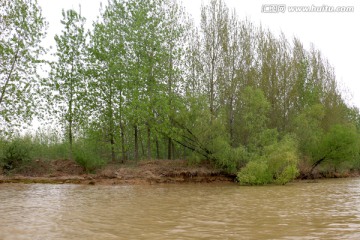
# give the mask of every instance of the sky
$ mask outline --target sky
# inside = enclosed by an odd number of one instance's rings
[[[359,69],[360,45],[360,1],[356,0],[332,0],[328,1],[322,0],[276,0],[271,2],[263,0],[250,1],[236,0],[223,0],[230,9],[235,9],[241,20],[247,18],[257,26],[261,25],[270,29],[275,35],[279,35],[282,31],[290,41],[295,36],[303,43],[305,48],[309,49],[311,44],[321,51],[324,58],[328,59],[330,63],[334,68],[340,88],[348,104],[350,104],[360,108],[360,73]],[[107,2],[106,0],[37,0],[42,8],[44,16],[49,23],[48,34],[46,41],[47,46],[55,46],[54,35],[60,33],[62,29],[60,22],[62,9],[66,10],[72,8],[78,10],[81,4],[81,13],[87,20],[87,27],[91,27],[92,23],[99,16],[100,1]],[[200,18],[200,8],[202,3],[207,4],[211,0],[180,0],[179,2],[183,5],[197,22]],[[307,7],[321,11],[320,7],[325,10],[331,7],[346,6],[353,7],[353,12],[305,12],[298,9],[300,12],[291,12],[292,6]],[[280,10],[282,12],[273,13]]]

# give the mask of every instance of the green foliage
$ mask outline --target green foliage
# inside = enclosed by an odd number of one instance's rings
[[[0,164],[2,167],[4,171],[10,171],[21,167],[26,164],[31,162],[32,158],[31,153],[32,149],[31,140],[27,138],[16,138],[11,141],[7,141],[2,143],[2,153],[0,157]]]
[[[83,139],[79,141],[74,145],[73,154],[74,159],[79,165],[83,167],[86,172],[92,172],[101,167],[106,163],[99,155],[98,148],[99,150],[99,148],[98,144],[90,139]]]
[[[247,156],[248,158],[246,151],[243,147],[232,148],[229,143],[225,140],[221,138],[218,138],[214,140],[212,151],[215,153],[211,156],[216,160],[215,164],[219,167],[225,170],[229,173],[236,173],[236,172],[239,168],[247,163]]]
[[[286,136],[279,142],[266,147],[263,155],[258,157],[251,161],[242,169],[238,173],[238,179],[240,184],[251,185],[260,185],[274,183],[283,185],[291,181],[296,178],[299,173],[297,166],[298,162],[297,145],[293,138]]]
[[[293,122],[294,127],[294,131],[299,141],[299,148],[302,154],[306,156],[312,156],[313,152],[317,149],[320,143],[321,139],[323,135],[323,130],[321,127],[321,122],[325,115],[325,110],[323,106],[319,104],[313,105],[306,108],[297,116]]]
[[[285,184],[291,181],[296,178],[299,173],[297,166],[299,160],[297,150],[298,149],[297,142],[293,138],[289,136],[285,136],[281,141],[275,144],[269,146],[265,149],[265,153],[263,157],[266,159],[269,169],[273,176],[275,183],[280,184]]]
[[[255,136],[252,142],[253,143],[248,146],[248,151],[253,153],[262,155],[266,147],[274,144],[278,142],[279,136],[277,129],[265,129],[260,133],[258,133],[256,137]]]
[[[35,94],[39,87],[40,83],[40,78],[37,74],[37,67],[41,64],[40,55],[45,52],[40,43],[45,34],[46,22],[42,16],[41,9],[36,0],[19,0],[15,1],[9,0],[2,0],[0,3],[0,96],[0,131],[11,132],[10,126],[17,126],[24,122],[30,120],[33,114],[42,112],[41,94]],[[36,103],[38,108],[34,109]]]
[[[263,160],[254,160],[250,162],[237,174],[237,178],[240,183],[240,184],[247,185],[262,185],[269,184],[273,182],[273,177],[270,170],[267,162]]]
[[[51,71],[50,77],[45,85],[50,88],[47,90],[52,93],[51,102],[53,102],[51,114],[57,116],[59,121],[66,130],[66,135],[71,148],[76,131],[82,123],[86,122],[86,117],[84,113],[86,108],[89,104],[85,99],[86,96],[85,65],[86,34],[84,29],[85,19],[78,13],[74,10],[62,10],[62,18],[61,22],[64,28],[61,35],[55,35],[56,46],[57,50],[55,54],[57,61],[53,63]]]
[[[263,135],[263,131],[267,129],[268,118],[267,114],[268,114],[270,108],[270,104],[265,97],[264,92],[260,89],[256,89],[252,87],[246,87],[243,91],[240,100],[241,104],[238,110],[239,117],[238,119],[239,131],[238,133],[242,144],[251,148],[257,148],[259,144],[260,136]]]
[[[92,129],[86,129],[84,135],[75,142],[73,148],[73,154],[74,160],[88,172],[92,172],[106,164],[106,159],[111,158],[106,154],[110,151],[108,148],[110,144],[100,140],[103,136],[103,132],[99,129],[95,129],[91,128]]]
[[[277,184],[284,185],[294,180],[299,174],[299,170],[296,164],[290,164],[286,166],[282,169],[279,175],[278,174],[274,182]]]
[[[355,127],[351,125],[334,125],[324,136],[321,141],[316,150],[313,154],[314,156],[314,162],[312,170],[317,166],[323,162],[331,163],[330,164],[335,167],[347,162],[354,162],[355,159],[358,159],[360,150],[359,140],[359,136],[357,132]]]
[[[353,159],[359,151],[359,139],[355,127],[346,125],[334,125],[330,130],[325,136],[322,143],[320,148],[325,149],[324,152],[328,152],[328,158],[336,160],[340,160],[345,161]]]
[[[83,167],[86,172],[93,172],[97,169],[101,167],[105,164],[105,161],[103,160],[98,156],[92,152],[90,148],[75,148],[73,153],[75,161],[81,166]]]
[[[33,157],[36,159],[48,160],[61,159],[65,159],[69,158],[69,144],[63,141],[63,138],[59,132],[47,127],[45,128],[38,128],[33,137],[32,135],[32,141]]]
[[[346,117],[348,122],[353,123],[359,133],[360,131],[360,112],[358,108],[356,107],[352,107],[347,109]]]
[[[312,170],[319,164],[325,168],[353,168],[359,165],[359,111],[346,105],[338,88],[333,69],[319,51],[313,48],[306,50],[298,39],[289,42],[284,35],[276,37],[269,30],[255,27],[250,21],[242,21],[221,1],[214,0],[202,7],[199,31],[189,21],[176,1],[160,0],[110,0],[104,8],[89,34],[85,31],[85,19],[75,10],[62,11],[63,30],[55,36],[56,46],[55,58],[49,77],[41,79],[36,73],[42,48],[40,42],[46,24],[36,0],[2,0],[0,6],[0,126],[8,132],[16,132],[8,123],[29,118],[35,112],[43,112],[43,102],[48,104],[49,114],[56,125],[61,124],[63,132],[51,137],[47,132],[37,134],[30,140],[33,157],[44,159],[65,158],[72,157],[88,171],[92,171],[105,162],[101,159],[118,159],[121,152],[122,160],[148,158],[169,158],[185,158],[195,162],[210,160],[217,166],[233,174],[240,169],[238,177],[242,184],[284,184],[296,177],[298,157],[314,164]],[[26,161],[28,151],[18,143],[11,147],[8,142],[4,142],[0,152],[2,159],[14,158],[21,159],[6,164],[12,167]],[[38,101],[46,95],[48,101]],[[74,141],[74,152],[70,151]],[[294,138],[285,136],[295,134]]]

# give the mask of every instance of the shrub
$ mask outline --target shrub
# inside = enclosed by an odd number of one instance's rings
[[[87,151],[83,149],[76,149],[74,152],[74,158],[77,163],[81,166],[83,167],[86,172],[92,172],[96,170],[98,168],[102,167],[105,163],[101,158],[97,156],[92,152]]]
[[[79,140],[73,145],[73,155],[74,159],[79,165],[83,167],[86,172],[92,172],[101,167],[105,164],[105,162],[99,153],[99,144],[98,142],[88,138],[84,138]]]
[[[277,176],[274,181],[277,184],[284,185],[289,182],[293,180],[299,175],[299,171],[297,167],[298,166],[291,164],[293,165],[287,165]]]
[[[273,174],[274,182],[278,184],[285,184],[291,181],[297,177],[299,173],[297,166],[298,164],[298,159],[297,146],[296,142],[292,137],[286,136],[283,140],[278,143],[272,145],[265,149],[265,157],[269,165],[269,171]]]
[[[3,142],[2,147],[2,153],[0,157],[0,161],[3,169],[5,172],[8,171],[18,168],[27,163],[31,162],[32,158],[31,157],[31,142],[29,142],[27,138],[23,139],[18,138],[11,141],[5,142]]]
[[[268,164],[264,161],[260,160],[255,160],[257,161],[251,161],[237,174],[237,178],[240,183],[240,184],[247,185],[262,185],[271,183],[273,179],[272,175],[269,170],[268,168]]]
[[[213,156],[216,162],[215,163],[217,166],[225,170],[229,173],[236,173],[236,172],[241,165],[245,165],[247,161],[246,151],[243,147],[233,148],[230,145],[227,141],[221,138],[216,138],[213,145],[214,152]]]
[[[295,141],[290,137],[286,137],[281,141],[271,145],[265,148],[263,155],[258,157],[254,160],[249,162],[243,169],[241,169],[237,176],[240,184],[255,185],[260,185],[272,183],[281,184],[283,185],[291,181],[297,177],[299,173],[297,166],[298,162],[297,146]]]

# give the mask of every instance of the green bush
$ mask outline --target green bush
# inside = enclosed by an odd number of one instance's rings
[[[22,139],[18,138],[11,141],[4,142],[0,145],[2,145],[2,149],[0,157],[0,161],[2,168],[5,172],[13,170],[22,166],[32,161],[31,152],[31,141],[28,141],[30,140],[26,138]]]
[[[273,177],[270,171],[269,171],[267,162],[261,160],[257,160],[255,161],[251,161],[237,174],[237,178],[241,185],[262,185],[271,183],[273,181]]]
[[[92,172],[101,167],[105,164],[105,162],[100,156],[97,151],[97,147],[96,142],[94,142],[88,139],[82,139],[77,142],[73,147],[73,155],[74,159],[79,165],[83,167],[86,172]]]
[[[251,161],[242,169],[238,173],[237,177],[240,183],[240,184],[253,185],[260,185],[272,183],[279,184],[283,185],[291,181],[297,177],[299,173],[297,166],[298,162],[297,146],[295,141],[290,137],[285,137],[282,141],[276,143],[269,146],[264,149],[264,154],[258,157]]]
[[[216,162],[215,163],[217,166],[223,169],[229,173],[236,173],[240,166],[245,165],[247,162],[247,156],[246,151],[243,147],[233,148],[230,145],[227,141],[220,137],[218,137],[218,138],[214,140],[212,148],[214,152],[213,156]]]
[[[274,182],[278,184],[285,184],[291,181],[297,177],[299,173],[297,166],[299,160],[297,150],[297,145],[296,141],[292,138],[287,135],[283,140],[278,143],[272,145],[265,149],[265,157],[269,165],[269,169],[272,173],[274,178]]]
[[[289,182],[293,180],[299,175],[299,171],[296,165],[292,164],[291,165],[287,165],[277,176],[274,181],[277,184],[284,185]]]
[[[81,148],[79,149],[74,150],[74,158],[75,160],[79,165],[83,167],[86,172],[92,172],[101,167],[105,164],[105,161],[95,154],[92,152]]]

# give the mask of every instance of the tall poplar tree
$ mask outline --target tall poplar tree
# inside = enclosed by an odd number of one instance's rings
[[[44,51],[40,43],[45,35],[46,23],[39,6],[36,0],[2,0],[0,3],[0,129],[4,126],[18,123],[26,121],[35,113],[35,106],[40,94],[38,94],[40,84],[37,69],[41,62],[40,57]]]
[[[126,149],[125,132],[126,114],[124,94],[124,89],[126,81],[125,72],[126,74],[125,64],[125,42],[124,38],[126,31],[125,5],[122,1],[112,0],[106,7],[102,13],[102,17],[98,22],[94,23],[94,28],[91,36],[89,53],[91,82],[89,91],[93,109],[92,113],[95,120],[94,125],[103,131],[105,136],[105,140],[110,143],[112,161],[116,160],[116,148],[121,147],[122,162],[126,159]],[[120,144],[115,142],[120,138]]]
[[[81,14],[72,9],[66,11],[62,9],[62,18],[61,22],[64,28],[61,35],[55,35],[56,47],[56,51],[55,55],[57,59],[52,65],[51,78],[51,85],[54,95],[54,99],[55,105],[53,110],[61,120],[66,130],[66,135],[70,148],[70,152],[72,152],[72,147],[76,130],[79,128],[83,121],[87,120],[84,114],[86,105],[84,102],[86,94],[85,61],[84,61],[86,46],[86,35],[84,27],[85,21]]]

